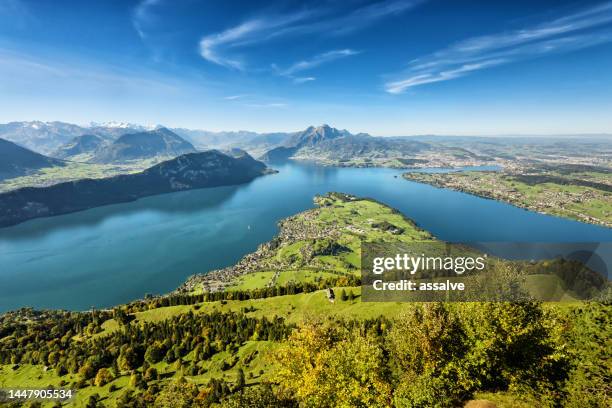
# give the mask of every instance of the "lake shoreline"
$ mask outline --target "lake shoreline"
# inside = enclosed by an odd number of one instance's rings
[[[494,201],[401,179],[401,171],[388,169],[331,168],[290,163],[276,168],[279,173],[234,186],[208,188],[147,197],[128,203],[110,205],[55,217],[41,218],[0,230],[0,311],[26,306],[57,309],[86,310],[92,307],[103,308],[141,298],[146,294],[168,293],[181,285],[189,276],[235,265],[244,255],[254,252],[260,244],[270,241],[278,232],[277,223],[282,219],[311,208],[314,195],[335,191],[374,199],[396,209],[441,240],[452,242],[572,242],[612,241],[612,232],[602,227],[535,213]]]
[[[425,175],[421,173],[413,172],[408,172],[401,175],[405,179],[414,182],[430,185],[437,188],[446,189],[472,195],[478,197],[503,203],[529,211],[545,215],[567,219],[588,224],[596,225],[608,228],[612,228],[612,223],[604,219],[603,220],[574,211],[569,211],[561,207],[551,207],[553,211],[548,211],[543,207],[552,205],[550,202],[545,204],[522,201],[523,197],[516,197],[510,192],[506,193],[493,190],[479,189],[474,185],[459,185],[450,180],[445,179],[431,175]]]

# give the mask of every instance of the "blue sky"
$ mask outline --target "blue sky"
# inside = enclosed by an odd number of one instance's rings
[[[60,120],[79,123],[117,121],[220,130],[290,131],[321,123],[377,135],[449,134],[513,134],[612,133],[612,1],[459,1],[425,0],[265,1],[193,0],[85,1],[1,0],[0,5],[0,122],[19,120]]]

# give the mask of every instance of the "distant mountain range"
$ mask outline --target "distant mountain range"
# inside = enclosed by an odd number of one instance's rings
[[[201,149],[222,149],[240,148],[267,162],[283,161],[289,159],[313,160],[330,164],[371,165],[412,165],[414,160],[423,160],[414,156],[433,149],[432,143],[406,138],[390,138],[374,137],[364,133],[354,134],[325,125],[309,127],[305,130],[296,132],[258,133],[245,131],[231,132],[212,132],[180,128],[172,129],[161,127],[150,130],[142,126],[126,123],[91,124],[88,128],[58,122],[14,122],[4,126],[4,132],[16,143],[34,148],[39,152],[47,152],[51,146],[57,146],[47,154],[56,158],[96,163],[123,163],[137,160],[150,159],[164,160]],[[450,152],[448,157],[452,159],[455,152]],[[442,147],[436,145],[437,150],[444,151]],[[3,131],[0,127],[0,138]]]
[[[160,127],[154,130],[123,134],[116,138],[105,135],[87,134],[76,137],[55,151],[51,155],[58,158],[96,163],[121,163],[130,161],[157,158],[167,159],[176,157],[180,155],[197,151],[194,146],[167,128]]]
[[[5,124],[0,124],[0,137],[18,144],[31,150],[45,155],[50,156],[67,144],[71,143],[73,138],[88,134],[110,139],[115,139],[124,134],[152,130],[151,128],[133,124],[112,122],[106,123],[92,123],[88,126],[84,126],[56,121],[51,122],[33,121],[27,121],[25,122],[12,122]]]
[[[47,157],[27,149],[7,140],[0,139],[0,179],[11,178],[21,176],[43,168],[64,165],[63,161]]]
[[[5,124],[0,124],[0,138],[16,143],[33,151],[43,154],[48,155],[55,150],[69,141],[74,137],[84,134],[83,128],[77,125],[61,122],[51,122],[31,121],[29,122],[12,122]]]
[[[317,127],[312,126],[303,131],[293,132],[259,133],[247,131],[217,132],[179,128],[169,129],[158,127],[154,129],[135,124],[118,122],[92,123],[88,126],[82,126],[61,122],[28,121],[0,124],[0,137],[16,143],[33,151],[52,157],[69,160],[77,156],[79,161],[88,160],[98,163],[106,163],[147,158],[157,154],[161,156],[172,157],[199,149],[227,149],[238,147],[254,155],[259,156],[277,147],[311,147],[325,140],[342,137],[351,136],[348,131],[335,129],[325,125]],[[167,129],[159,133],[155,133],[161,129]],[[140,136],[122,137],[136,134]],[[145,135],[154,136],[147,139]]]
[[[368,159],[376,158],[409,157],[417,153],[432,148],[430,144],[408,139],[373,137],[366,133],[352,134],[346,130],[339,130],[326,125],[316,127],[312,126],[301,132],[296,133],[287,138],[283,145],[270,150],[260,157],[263,161],[272,162],[291,158],[317,161],[324,160],[337,162],[361,158]]]
[[[311,126],[305,130],[291,135],[286,142],[287,147],[288,146],[300,148],[305,147],[312,147],[322,142],[341,138],[352,137],[353,135],[346,130],[341,130],[333,128],[326,124],[317,127]],[[361,134],[359,135],[370,136],[366,134]]]
[[[302,131],[294,132],[259,133],[249,131],[217,132],[180,128],[148,127],[124,122],[93,123],[87,126],[80,126],[67,123],[31,121],[27,122],[16,122],[0,125],[0,138],[4,138],[40,154],[69,161],[101,163],[122,163],[153,159],[157,162],[198,150],[239,148],[264,161],[272,162],[290,159],[314,161],[327,165],[348,166],[421,167],[449,167],[487,165],[497,161],[524,159],[525,151],[521,146],[535,146],[545,154],[547,160],[555,159],[569,150],[573,150],[575,141],[584,146],[584,137],[589,139],[588,151],[607,152],[610,135],[578,135],[574,138],[567,136],[557,139],[553,137],[470,137],[425,135],[419,136],[375,137],[364,133],[354,134],[325,125],[310,127]]]
[[[208,187],[238,184],[247,182],[270,171],[265,165],[244,152],[234,152],[231,156],[215,150],[197,153],[190,153],[156,165],[140,173],[118,176],[102,179],[86,179],[37,188],[31,187],[23,188],[0,194],[0,227],[13,225],[29,219],[68,213],[113,203],[132,201],[141,197],[177,191]]]
[[[154,130],[142,132],[124,134],[106,146],[102,141],[98,140],[92,143],[92,146],[97,145],[92,162],[101,163],[113,163],[146,159],[162,156],[163,157],[176,157],[183,154],[196,152],[195,147],[173,132],[166,128],[159,128]]]
[[[202,130],[193,130],[181,128],[172,128],[171,130],[192,143],[197,149],[208,149],[212,148],[223,149],[228,149],[234,147],[239,147],[247,150],[254,155],[259,155],[275,147],[282,145],[293,133],[289,132],[263,133],[259,133],[248,131],[215,132]]]

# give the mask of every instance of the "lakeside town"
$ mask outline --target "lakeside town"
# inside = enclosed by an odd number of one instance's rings
[[[546,214],[561,216],[589,223],[612,227],[612,182],[609,168],[581,165],[540,165],[506,168],[502,171],[438,173],[423,173],[409,172],[404,174],[404,179],[464,192],[482,197],[506,202],[516,206]]]

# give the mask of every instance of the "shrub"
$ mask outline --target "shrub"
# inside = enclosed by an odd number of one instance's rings
[[[440,377],[432,376],[429,372],[413,378],[411,375],[404,376],[394,393],[394,405],[398,408],[440,408],[457,406],[457,396],[453,394],[452,390],[444,379]]]
[[[612,337],[612,319],[611,306],[593,302],[575,310],[569,315],[570,329],[565,337],[571,346],[574,354],[572,367],[564,390],[567,395],[566,406],[571,408],[590,407],[609,407],[612,390],[609,377],[610,370],[609,365],[612,358],[609,342]]]

